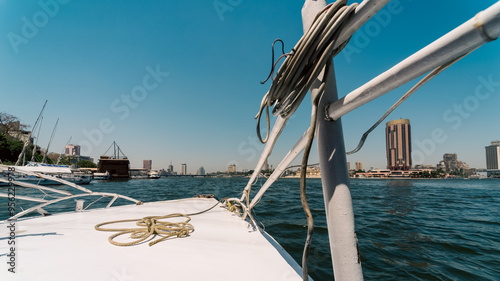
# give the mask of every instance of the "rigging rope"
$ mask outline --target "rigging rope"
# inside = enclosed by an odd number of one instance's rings
[[[268,77],[263,81],[259,83],[264,84],[270,79],[273,81],[274,81],[274,77],[272,76],[274,72],[278,62],[285,56],[285,57],[291,54],[289,53],[285,53],[284,48],[284,43],[281,39],[277,39],[273,42],[272,47],[272,61],[270,75],[269,73]],[[275,62],[274,57],[274,46],[276,42],[281,42],[282,46],[282,54]]]
[[[433,70],[423,78],[414,86],[407,92],[392,106],[386,112],[378,121],[363,134],[359,142],[357,147],[351,151],[345,153],[348,155],[351,155],[359,151],[363,146],[366,139],[371,132],[391,113],[403,102],[416,91],[422,86],[443,71],[469,54],[474,50],[469,52],[442,65],[438,67]]]
[[[348,42],[350,38],[345,40],[339,47],[334,48],[335,42],[344,26],[348,24],[350,18],[358,4],[356,3],[346,7],[347,0],[340,0],[336,2],[328,5],[318,13],[310,27],[289,54],[283,54],[286,58],[277,73],[269,90],[262,99],[259,111],[256,116],[257,122],[257,133],[259,140],[263,143],[268,142],[270,127],[269,107],[274,105],[273,114],[275,116],[279,115],[284,118],[290,117],[298,107],[313,83],[329,61],[343,49]],[[267,135],[263,140],[260,130],[260,122],[261,116],[264,110],[266,110]],[[271,77],[274,70],[274,64],[270,76]]]
[[[301,201],[307,220],[308,230],[302,258],[303,280],[308,280],[308,258],[314,227],[313,218],[307,202],[306,189],[306,175],[308,158],[314,137],[319,100],[324,91],[327,74],[332,64],[332,59],[343,49],[350,39],[340,42],[339,47],[335,48],[336,42],[343,28],[349,24],[349,20],[357,7],[357,3],[347,6],[347,0],[340,0],[328,5],[317,14],[310,27],[290,53],[282,55],[273,65],[269,76],[273,81],[269,90],[262,99],[259,111],[256,116],[257,122],[257,136],[262,143],[268,142],[270,134],[270,123],[269,108],[274,104],[273,113],[274,117],[279,114],[282,118],[287,119],[294,113],[309,90],[320,74],[324,70],[323,80],[316,95],[312,97],[313,109],[310,128],[302,160],[300,186]],[[260,128],[260,120],[264,109],[266,113],[266,120],[267,130],[266,137],[262,139]],[[272,77],[277,63],[282,57],[286,57],[273,80]],[[246,197],[248,206],[249,197],[248,193]],[[274,59],[274,44],[273,42],[273,61]]]
[[[303,280],[308,280],[308,260],[309,250],[312,240],[314,230],[314,226],[313,217],[311,212],[307,201],[306,188],[306,178],[307,174],[308,160],[310,152],[314,138],[317,121],[318,107],[318,102],[322,95],[323,95],[326,83],[323,81],[312,101],[313,108],[312,109],[310,129],[309,133],[307,137],[307,142],[305,147],[301,165],[300,184],[300,191],[301,201],[307,221],[307,230],[308,230],[303,252],[302,262],[303,276]],[[331,66],[331,60],[326,66],[325,74],[324,77],[327,77],[329,70]]]

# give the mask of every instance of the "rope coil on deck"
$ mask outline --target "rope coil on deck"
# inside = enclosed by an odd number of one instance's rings
[[[130,246],[138,244],[153,236],[158,235],[162,237],[148,243],[150,247],[157,243],[174,236],[180,238],[188,236],[190,232],[194,231],[194,226],[188,222],[192,219],[187,215],[178,213],[162,216],[150,216],[139,219],[135,219],[119,220],[102,223],[95,226],[95,229],[99,231],[118,232],[118,233],[111,235],[107,240],[112,244],[118,246]],[[117,223],[122,223],[124,222],[136,222],[136,225],[140,228],[103,228],[100,226]],[[130,234],[130,238],[136,240],[129,242],[118,242],[114,240],[117,236]],[[176,218],[179,217],[183,217],[187,219],[182,222],[172,223],[174,222],[160,221],[163,219]]]
[[[183,238],[189,236],[190,233],[194,231],[194,226],[188,222],[192,221],[190,216],[202,214],[211,210],[223,202],[226,202],[228,210],[238,215],[242,207],[240,202],[234,199],[223,198],[209,208],[195,213],[185,214],[177,213],[161,216],[149,216],[138,219],[130,219],[110,221],[98,224],[94,227],[96,231],[113,232],[119,232],[109,236],[108,241],[112,244],[118,246],[131,246],[139,244],[148,239],[152,239],[157,235],[161,237],[148,243],[150,247],[171,237]],[[128,222],[136,222],[136,226],[140,228],[104,228],[101,226],[118,223],[126,223]],[[129,242],[117,242],[114,238],[129,234],[129,237],[135,241]],[[161,221],[165,219],[180,218],[185,218],[185,221],[179,222],[175,222]],[[230,201],[235,201],[235,203],[230,204]]]

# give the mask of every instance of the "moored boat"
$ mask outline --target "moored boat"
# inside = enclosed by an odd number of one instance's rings
[[[14,166],[15,171],[12,175],[8,175],[5,171],[0,173],[0,185],[4,186],[9,184],[7,179],[9,176],[12,180],[34,184],[47,185],[61,185],[61,183],[56,180],[60,179],[77,184],[89,184],[92,179],[92,174],[87,173],[76,170],[72,170],[70,166],[64,165],[55,165],[32,162],[28,162],[28,164],[24,166]],[[50,177],[41,177],[40,174],[46,175]]]
[[[148,178],[153,179],[159,179],[160,177],[160,176],[159,172],[155,170],[150,170],[152,171],[148,172]]]

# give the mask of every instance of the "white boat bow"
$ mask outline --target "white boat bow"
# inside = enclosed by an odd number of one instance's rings
[[[302,280],[300,267],[286,251],[267,233],[256,230],[239,216],[222,207],[218,206],[203,214],[192,216],[191,223],[194,227],[194,231],[184,238],[171,238],[152,246],[148,245],[149,240],[133,246],[123,247],[112,245],[107,240],[113,232],[103,232],[94,230],[97,224],[109,221],[140,218],[155,215],[159,216],[174,213],[192,213],[207,209],[215,204],[218,200],[205,198],[191,198],[185,199],[114,207],[106,209],[96,209],[80,212],[72,212],[43,217],[24,218],[15,222],[16,228],[17,261],[16,275],[4,270],[0,271],[0,280],[39,280],[40,275],[55,280],[155,280],[159,278],[166,280],[216,280],[238,276],[237,280]],[[2,264],[7,264],[9,260],[6,243],[2,243],[0,255]],[[121,223],[105,227],[136,227],[134,223]],[[3,230],[7,229],[9,221],[2,221],[0,225]],[[2,235],[0,240],[8,240],[8,233]],[[120,241],[133,241],[124,235]]]

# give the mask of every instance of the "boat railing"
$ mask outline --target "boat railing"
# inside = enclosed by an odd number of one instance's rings
[[[63,201],[68,200],[85,197],[101,196],[89,204],[85,208],[81,208],[78,204],[82,204],[77,201],[75,210],[80,211],[86,209],[96,202],[105,197],[112,198],[105,208],[110,208],[116,200],[120,198],[134,203],[138,205],[142,205],[142,202],[133,198],[115,193],[99,192],[94,192],[77,184],[65,180],[57,177],[40,173],[25,171],[15,166],[0,165],[0,172],[8,176],[5,178],[0,178],[0,182],[9,184],[9,186],[20,186],[34,189],[39,191],[43,194],[42,198],[30,196],[17,195],[9,190],[9,193],[0,193],[0,197],[5,198],[9,198],[9,200],[22,200],[41,203],[37,205],[16,214],[7,220],[14,220],[32,212],[37,211],[43,215],[49,214],[44,210],[42,208],[49,205]],[[15,180],[14,173],[25,174],[23,175],[34,176],[45,179],[55,181],[83,192],[84,193],[74,194],[66,190],[53,188],[36,184]],[[48,191],[62,195],[62,197],[56,197],[57,196],[47,194]],[[51,200],[46,200],[44,196],[50,196],[56,198]]]

